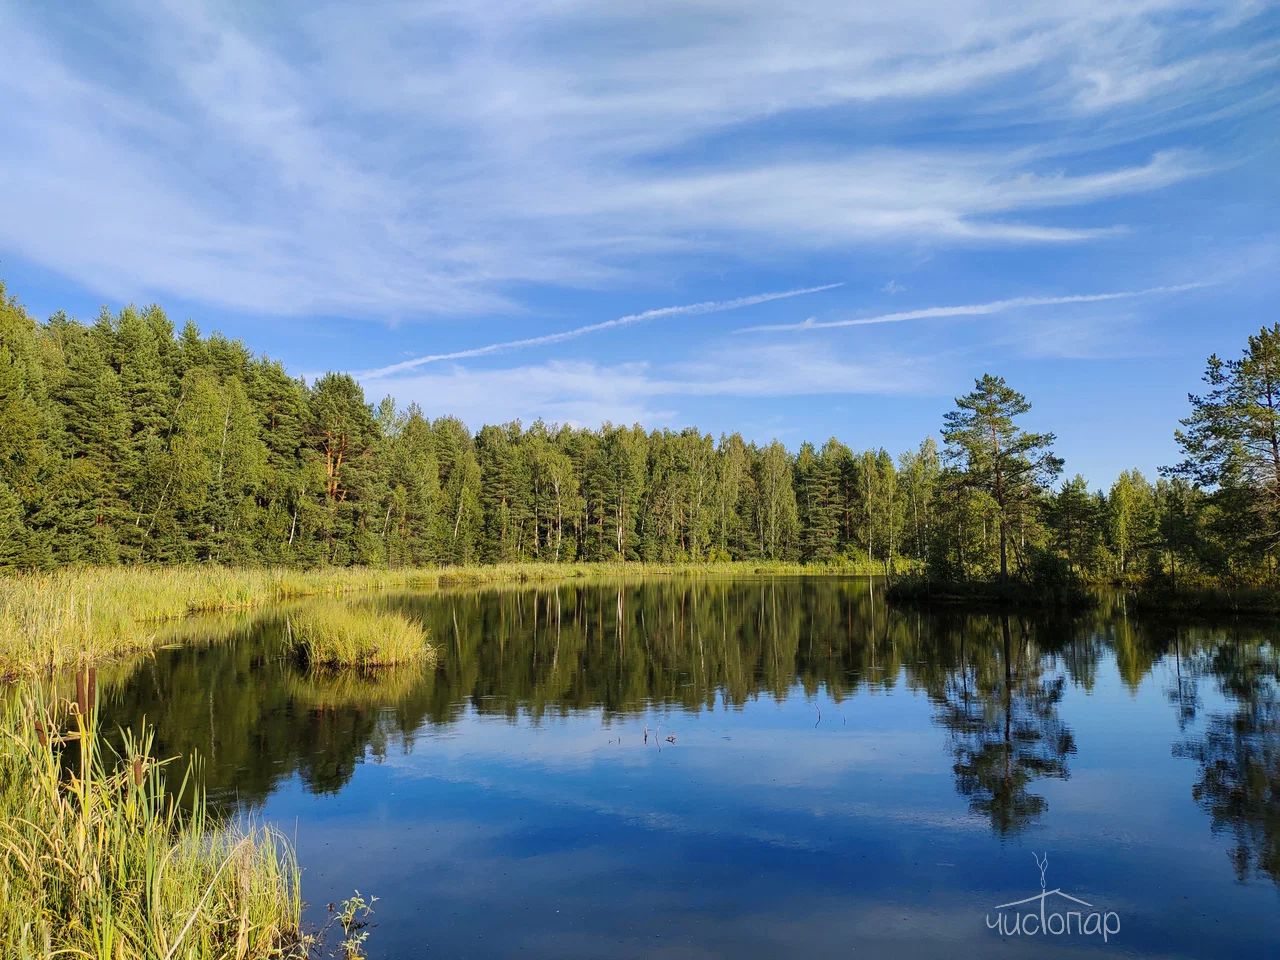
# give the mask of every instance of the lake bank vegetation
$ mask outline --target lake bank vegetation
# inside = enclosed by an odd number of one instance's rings
[[[400,613],[331,602],[307,605],[287,618],[287,627],[295,653],[312,669],[329,669],[352,668],[369,671],[432,659],[435,655],[420,624]]]
[[[1090,579],[1134,583],[1153,595],[1269,591],[1276,581],[1280,479],[1275,383],[1280,327],[1260,330],[1237,360],[1209,359],[1206,394],[1194,397],[1178,438],[1186,457],[1153,480],[1127,470],[1104,492],[1077,476],[1064,480],[1051,433],[1025,431],[1019,424],[1030,404],[999,377],[983,376],[944,422],[941,447],[932,438],[897,457],[882,449],[856,450],[835,438],[788,450],[779,443],[752,443],[739,436],[609,425],[594,429],[513,422],[472,431],[456,419],[398,406],[390,396],[371,404],[351,376],[330,373],[308,384],[235,341],[173,324],[159,307],[105,312],[88,324],[60,314],[39,323],[0,288],[0,567],[43,570],[66,565],[207,564],[256,567],[370,568],[369,578],[405,576],[396,569],[537,563],[702,564],[730,562],[826,565],[892,575],[923,569],[928,590],[940,584],[958,594],[1018,583],[1061,592]]]
[[[1135,470],[1123,472],[1107,492],[1091,492],[1080,475],[1055,486],[1064,463],[1052,453],[1053,435],[1026,432],[1016,421],[1031,409],[1028,401],[999,378],[985,375],[945,418],[942,434],[945,443],[936,491],[936,520],[923,574],[895,585],[893,594],[904,599],[975,600],[1074,606],[1091,602],[1088,582],[1112,582],[1126,587],[1138,607],[1175,612],[1275,612],[1280,603],[1280,324],[1251,335],[1241,356],[1231,360],[1210,356],[1204,377],[1207,392],[1189,397],[1191,411],[1174,433],[1185,459],[1163,469],[1155,485]],[[983,530],[982,550],[966,552],[964,528],[980,516]]]
[[[71,956],[99,958],[150,957],[177,960],[240,960],[269,957],[305,959],[308,945],[300,929],[301,906],[298,871],[288,842],[270,829],[240,829],[211,817],[190,772],[171,780],[172,764],[154,758],[150,733],[125,737],[118,757],[105,744],[96,726],[92,672],[79,677],[77,700],[48,702],[30,688],[0,704],[0,939],[8,958]]]
[[[735,576],[866,572],[856,563],[819,566],[768,562],[739,562],[691,565],[627,563],[522,563],[431,568],[337,567],[302,569],[286,567],[230,567],[213,564],[162,566],[65,567],[49,571],[14,571],[0,576],[0,677],[22,675],[82,661],[99,661],[151,649],[187,635],[178,622],[191,615],[244,610],[290,600],[467,585],[517,583],[585,578],[615,578],[662,575]]]

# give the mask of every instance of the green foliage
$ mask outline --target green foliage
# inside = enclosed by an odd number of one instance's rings
[[[946,446],[945,457],[957,488],[981,493],[989,498],[990,509],[984,511],[994,520],[999,548],[999,572],[1002,580],[1008,580],[1008,543],[1012,527],[1023,533],[1029,516],[1050,482],[1060,473],[1063,461],[1052,453],[1053,434],[1030,433],[1020,428],[1014,420],[1031,410],[1026,397],[1009,387],[1003,378],[987,374],[975,381],[975,390],[956,399],[956,409],[945,415],[942,433]]]
[[[942,452],[932,438],[896,459],[883,449],[855,451],[835,438],[791,453],[779,443],[748,443],[741,437],[606,424],[597,430],[515,422],[472,430],[455,418],[399,408],[390,397],[371,405],[352,376],[330,372],[309,385],[239,344],[186,323],[179,333],[159,308],[128,308],[85,325],[60,314],[39,325],[0,287],[0,567],[43,569],[66,564],[211,562],[232,565],[425,567],[444,564],[753,561],[857,564],[889,574],[926,561],[934,580],[1027,579],[1037,550],[1060,554],[1077,576],[1089,579],[1159,578],[1174,584],[1208,576],[1242,586],[1274,581],[1280,547],[1280,325],[1258,332],[1237,361],[1208,360],[1207,394],[1191,398],[1192,412],[1177,435],[1186,457],[1154,486],[1134,470],[1121,474],[1108,492],[1091,491],[1080,477],[1055,487],[1063,462],[1052,453],[1053,434],[1030,432],[1019,425],[1031,404],[1000,377],[985,374],[944,419]]]
[[[1280,545],[1280,323],[1251,335],[1240,359],[1224,361],[1215,355],[1209,358],[1204,380],[1209,389],[1203,396],[1189,395],[1193,413],[1181,422],[1184,429],[1175,433],[1186,459],[1168,471],[1173,475],[1186,478],[1213,492],[1213,499],[1226,508],[1216,524],[1221,535],[1237,540],[1240,547],[1251,547],[1255,560],[1268,556]]]
[[[675,431],[607,424],[598,430],[513,423],[485,426],[475,434],[457,419],[398,409],[391,397],[372,405],[350,375],[330,372],[309,385],[233,341],[186,323],[179,332],[158,307],[128,308],[85,325],[60,314],[41,325],[0,295],[0,566],[47,568],[63,564],[190,563],[415,567],[440,564],[612,561],[660,563],[748,560],[862,563],[883,570],[923,557],[937,463],[934,450],[901,485],[896,464],[883,449],[858,455],[834,438],[796,459],[778,442],[758,446],[735,434],[715,439],[693,428]]]

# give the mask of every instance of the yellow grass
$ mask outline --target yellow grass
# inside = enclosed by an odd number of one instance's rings
[[[127,737],[121,755],[107,754],[93,720],[93,697],[82,684],[78,703],[52,705],[29,689],[0,701],[0,956],[22,960],[74,957],[89,960],[258,960],[306,957],[307,943],[301,938],[299,875],[288,843],[273,831],[237,829],[209,817],[199,791],[185,775],[175,787],[167,781],[168,766],[150,755],[151,736]],[[177,801],[185,791],[195,791],[194,802],[185,807]]]
[[[357,668],[365,670],[415,662],[434,656],[434,652],[428,644],[424,628],[418,623],[398,613],[336,602],[307,605],[288,617],[288,631],[295,649],[312,668]]]
[[[706,576],[776,575],[861,572],[853,566],[816,567],[762,562],[660,565],[632,563],[567,564],[539,563],[417,569],[345,568],[253,568],[213,566],[63,568],[53,572],[0,575],[0,676],[33,673],[45,668],[137,652],[165,642],[159,623],[197,613],[243,609],[294,598],[366,592],[433,588],[441,585],[680,574]]]

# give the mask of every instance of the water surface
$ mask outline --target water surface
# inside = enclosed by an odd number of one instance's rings
[[[1264,957],[1280,955],[1280,663],[1271,626],[1142,621],[1111,600],[1083,618],[934,614],[888,608],[869,580],[833,579],[651,580],[454,591],[368,600],[420,616],[441,651],[438,664],[373,680],[309,674],[282,653],[285,610],[191,625],[211,642],[164,650],[112,685],[105,696],[109,723],[154,722],[162,754],[199,752],[210,795],[296,837],[311,919],[355,889],[379,897],[369,944],[372,957],[759,958],[1025,956]],[[1041,872],[1032,856],[1048,854],[1044,884],[1116,916],[1119,934],[1003,935],[987,926],[995,906],[1041,894]]]

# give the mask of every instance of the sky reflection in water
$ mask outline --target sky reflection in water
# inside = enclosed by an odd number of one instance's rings
[[[373,957],[839,957],[1070,956],[1098,948],[1129,956],[1244,957],[1273,955],[1280,944],[1280,670],[1271,629],[1252,625],[1202,626],[1138,621],[1113,601],[1080,619],[929,614],[888,609],[865,580],[764,579],[640,582],[461,591],[370,600],[421,616],[441,650],[439,666],[379,679],[310,676],[281,654],[283,611],[191,624],[212,642],[162,652],[113,685],[106,697],[110,723],[155,722],[162,754],[200,752],[210,793],[296,835],[312,917],[356,888],[380,898],[369,944]],[[1096,937],[1000,937],[984,923],[991,907],[1040,892],[1033,850],[1050,854],[1046,883],[1121,915],[1122,931],[1104,947]]]

